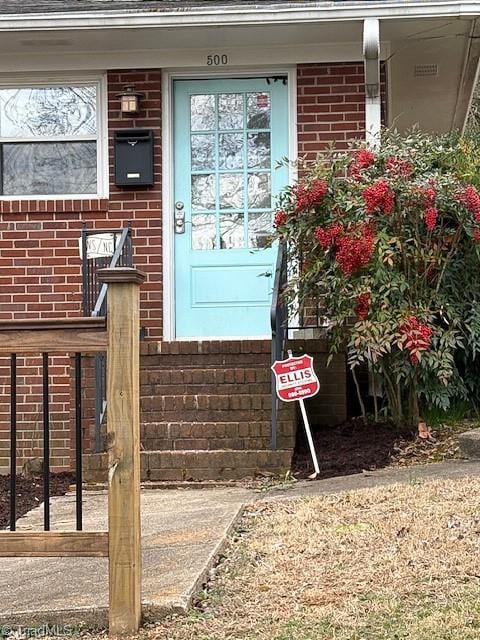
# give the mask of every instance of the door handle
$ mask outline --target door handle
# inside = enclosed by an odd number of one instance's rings
[[[174,221],[174,230],[175,234],[181,234],[185,233],[185,210],[184,203],[180,201],[175,202]]]

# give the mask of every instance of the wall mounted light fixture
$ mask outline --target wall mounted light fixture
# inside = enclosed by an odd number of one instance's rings
[[[130,115],[138,113],[140,109],[140,102],[144,95],[143,93],[136,92],[134,85],[126,85],[123,91],[115,95],[118,98],[120,98],[121,104],[121,113],[123,114]]]

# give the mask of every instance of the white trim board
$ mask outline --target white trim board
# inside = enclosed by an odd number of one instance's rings
[[[258,61],[262,60],[262,66],[269,65],[273,66],[325,62],[345,62],[362,60],[362,45],[360,40],[354,42],[293,44],[243,47],[228,46],[207,48],[191,48],[185,47],[176,49],[134,50],[110,51],[101,52],[95,51],[75,52],[65,51],[42,53],[23,53],[19,51],[14,54],[1,53],[0,73],[26,74],[36,72],[52,73],[56,71],[61,73],[103,69],[126,69],[159,68],[174,70],[186,68],[189,70],[202,68],[206,74],[212,72],[212,67],[207,66],[207,55],[227,55],[229,62],[228,67],[222,67],[222,70],[249,67],[259,68]],[[381,59],[387,59],[390,54],[390,42],[384,41],[381,45]]]
[[[288,78],[289,124],[289,158],[296,159],[298,154],[297,137],[297,89],[296,66],[291,67],[270,67],[250,69],[227,69],[204,71],[166,70],[162,72],[162,129],[163,133],[162,148],[162,178],[163,242],[162,263],[163,291],[163,340],[168,341],[177,340],[175,336],[175,292],[173,215],[174,199],[173,142],[173,83],[175,79],[186,78],[194,80],[213,78],[245,77],[286,74]],[[230,338],[203,337],[202,340],[221,339],[226,341]],[[289,176],[292,181],[296,177],[292,168]],[[238,336],[234,339],[251,339]],[[197,340],[189,337],[183,340]]]

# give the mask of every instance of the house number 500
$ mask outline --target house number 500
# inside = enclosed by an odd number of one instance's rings
[[[210,66],[220,66],[227,65],[228,63],[228,56],[225,54],[220,55],[214,54],[216,55],[207,55],[207,65]]]

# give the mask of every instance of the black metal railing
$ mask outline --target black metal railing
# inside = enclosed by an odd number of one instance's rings
[[[270,317],[271,324],[272,338],[271,356],[272,364],[277,360],[284,359],[288,336],[288,304],[283,295],[288,280],[286,243],[281,241],[279,245],[275,270],[275,274]],[[279,400],[276,393],[276,386],[275,377],[272,371],[271,388],[272,403],[271,416],[271,450],[277,449],[277,431]]]
[[[42,461],[43,489],[44,531],[49,531],[51,526],[50,509],[50,477],[51,445],[50,438],[51,432],[50,423],[49,354],[45,352],[42,355],[42,401],[43,423],[43,457]],[[17,509],[16,501],[17,495],[17,378],[18,370],[17,353],[12,353],[10,357],[10,502],[9,527],[11,531],[16,531]],[[76,530],[81,531],[83,527],[82,484],[83,480],[82,465],[82,405],[81,382],[81,368],[82,362],[80,353],[75,353],[75,441],[76,445],[75,460],[76,509]]]
[[[83,288],[83,310],[85,316],[105,317],[107,313],[107,300],[108,284],[100,283],[97,274],[101,268],[133,267],[133,250],[131,222],[123,229],[106,230],[90,229],[82,229],[82,266]],[[95,390],[95,438],[94,445],[96,454],[102,451],[102,426],[105,420],[107,404],[106,399],[106,371],[107,365],[105,353],[96,353],[94,364]],[[88,236],[107,234],[113,235],[113,255],[107,258],[103,257],[88,257]]]
[[[104,268],[125,267],[131,267],[133,263],[132,229],[130,222],[126,228],[105,230],[97,229],[83,229],[81,238],[82,246],[82,269],[83,291],[83,310],[84,316],[95,316],[100,317],[106,315],[106,299],[108,287],[105,283],[100,283],[97,275],[99,270]],[[88,240],[90,236],[101,236],[108,235],[112,237],[113,245],[113,256],[88,258]]]
[[[285,359],[290,332],[302,331],[305,336],[305,329],[320,330],[328,330],[329,323],[323,312],[323,306],[322,297],[315,297],[311,295],[304,295],[300,279],[296,276],[295,295],[287,297],[286,291],[289,280],[289,272],[293,275],[297,275],[303,271],[302,257],[294,257],[292,265],[289,261],[286,241],[280,241],[278,249],[270,317],[271,322],[272,340],[271,355],[273,361]],[[275,383],[275,377],[272,372],[271,449],[277,449],[277,433],[279,402],[276,392]]]

